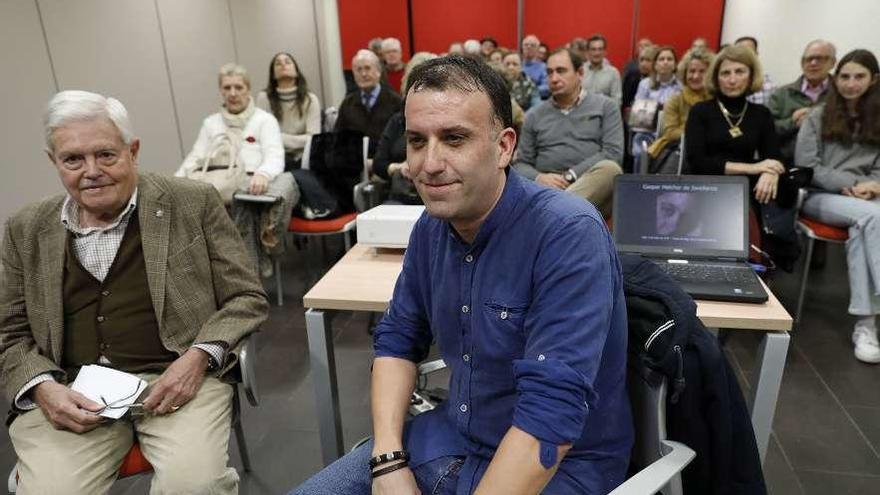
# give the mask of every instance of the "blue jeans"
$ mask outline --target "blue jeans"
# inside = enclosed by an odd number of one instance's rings
[[[371,440],[336,461],[290,492],[289,495],[370,495],[372,491],[372,482],[368,463],[372,453],[373,443]],[[412,469],[420,491],[424,495],[450,495],[455,494],[459,471],[464,462],[464,457],[447,456],[435,459]]]

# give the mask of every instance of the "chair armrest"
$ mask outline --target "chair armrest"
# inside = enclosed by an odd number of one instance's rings
[[[239,365],[241,374],[242,386],[249,403],[254,407],[259,406],[259,395],[256,377],[255,364],[256,359],[255,334],[251,334],[244,338],[245,339],[239,353]]]
[[[695,458],[695,452],[684,444],[665,440],[661,443],[668,452],[662,457],[637,473],[615,489],[608,495],[647,495],[656,493],[680,475],[680,472]]]
[[[423,363],[418,366],[417,371],[418,375],[421,376],[427,375],[441,370],[447,368],[445,363],[441,358],[436,360]]]

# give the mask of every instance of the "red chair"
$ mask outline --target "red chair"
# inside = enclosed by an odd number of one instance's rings
[[[800,215],[795,226],[807,239],[806,252],[801,279],[795,317],[795,325],[799,325],[801,318],[802,310],[815,241],[820,241],[839,244],[845,243],[848,239],[848,229],[844,227],[837,227],[822,223],[816,220]]]

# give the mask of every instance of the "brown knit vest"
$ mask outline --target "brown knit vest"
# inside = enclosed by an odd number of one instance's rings
[[[128,226],[107,276],[102,284],[82,266],[75,256],[72,246],[72,235],[68,233],[63,287],[64,335],[62,366],[73,377],[82,365],[97,364],[100,354],[109,359],[113,368],[128,372],[162,371],[176,358],[176,354],[166,349],[162,343],[149,289],[142,248],[138,217],[136,209],[131,214]]]

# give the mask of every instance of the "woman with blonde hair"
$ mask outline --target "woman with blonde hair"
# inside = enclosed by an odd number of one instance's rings
[[[676,148],[684,131],[689,112],[693,106],[700,102],[708,100],[710,96],[705,84],[705,76],[715,54],[702,49],[692,49],[687,52],[678,65],[676,75],[678,80],[683,87],[682,91],[671,96],[665,103],[662,119],[662,130],[657,140],[648,148],[648,152],[652,159],[658,159],[661,153],[668,148]]]

